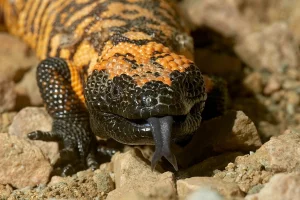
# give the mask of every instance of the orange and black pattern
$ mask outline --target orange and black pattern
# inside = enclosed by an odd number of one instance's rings
[[[47,133],[37,132],[30,134],[30,138],[51,140],[58,138],[64,142],[65,151],[78,152],[80,163],[87,162],[88,167],[95,165],[94,158],[94,134],[104,137],[110,137],[120,142],[128,144],[156,144],[156,151],[152,162],[154,167],[159,158],[164,156],[177,168],[176,160],[170,150],[170,142],[179,140],[191,134],[200,126],[202,113],[206,96],[203,77],[193,62],[193,45],[192,40],[183,26],[175,4],[172,0],[17,0],[13,1],[5,0],[0,0],[6,24],[10,32],[20,37],[32,47],[42,61],[38,67],[37,76],[39,87],[47,109],[54,119],[53,130]],[[77,131],[64,131],[65,128]]]
[[[150,80],[160,80],[170,85],[170,81],[167,77],[170,72],[177,69],[182,71],[189,66],[190,62],[186,57],[178,55],[185,55],[189,58],[192,58],[192,45],[190,40],[183,29],[180,25],[180,18],[177,14],[172,0],[97,0],[67,0],[63,1],[43,0],[19,0],[17,1],[7,1],[4,5],[5,18],[8,26],[12,33],[22,37],[36,52],[40,59],[44,59],[48,57],[58,57],[63,58],[69,62],[82,74],[86,69],[90,72],[95,69],[107,69],[110,74],[110,78],[123,73],[130,73],[130,75],[139,75],[135,78],[140,86]],[[150,59],[165,67],[155,67],[148,64]],[[133,61],[136,66],[143,65],[143,67],[138,69],[132,69],[127,66],[131,66]],[[115,66],[113,60],[121,61],[122,67]],[[150,74],[149,71],[154,72]]]

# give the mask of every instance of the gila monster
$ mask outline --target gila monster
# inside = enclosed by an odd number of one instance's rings
[[[68,174],[87,167],[95,169],[98,165],[96,158],[96,135],[105,138],[112,138],[121,143],[133,145],[155,145],[155,150],[151,164],[153,169],[161,157],[165,157],[177,171],[177,164],[176,159],[170,148],[171,142],[176,142],[192,135],[200,125],[208,92],[212,90],[214,84],[212,79],[204,78],[199,69],[193,62],[193,44],[176,7],[176,3],[171,0],[0,0],[0,12],[4,17],[4,21],[10,33],[20,37],[34,50],[41,61],[37,68],[37,81],[46,109],[53,119],[52,130],[48,132],[35,131],[27,135],[32,140],[61,141],[64,147],[60,150],[61,157],[66,157],[62,174]]]

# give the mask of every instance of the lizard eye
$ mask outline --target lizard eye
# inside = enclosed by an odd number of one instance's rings
[[[147,93],[142,96],[142,102],[144,106],[149,107],[154,106],[158,103],[155,95],[151,92],[145,92]]]
[[[151,106],[152,99],[150,98],[152,97],[143,97],[144,104],[147,106]]]

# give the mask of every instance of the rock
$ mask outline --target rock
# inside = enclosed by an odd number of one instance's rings
[[[37,59],[29,49],[27,45],[19,40],[19,39],[7,33],[0,33],[0,41],[4,41],[1,43],[0,56],[0,64],[1,62],[0,74],[4,75],[5,74],[6,79],[12,81],[12,80],[16,82],[20,80],[26,71],[28,71],[32,66],[36,66],[37,62]]]
[[[228,164],[224,171],[216,173],[214,177],[221,178],[228,182],[234,182],[238,184],[240,188],[243,192],[247,192],[257,185],[267,183],[272,176],[276,173],[287,172],[300,172],[300,153],[299,149],[300,141],[300,134],[289,130],[287,130],[284,134],[277,137],[273,137],[254,153],[248,155],[237,157],[234,163]]]
[[[98,172],[97,170],[93,177],[94,182],[98,185],[97,186],[98,191],[105,192],[103,193],[108,193],[113,190],[115,189],[114,183],[111,177],[108,172],[99,170]]]
[[[106,199],[107,193],[108,192],[113,189],[111,184],[111,180],[109,180],[109,176],[106,171],[101,170],[97,170],[94,172],[91,170],[84,170],[86,171],[81,171],[71,177],[58,177],[52,178],[51,183],[46,186],[40,186],[40,187],[27,190],[22,189],[14,191],[12,195],[13,199]],[[101,180],[107,180],[105,181],[101,183]],[[99,184],[101,185],[99,188]]]
[[[21,81],[17,84],[15,89],[17,94],[17,109],[19,109],[23,108],[27,106],[39,106],[43,104],[43,103],[39,90],[36,79],[36,67],[32,67],[30,71],[25,74]]]
[[[26,140],[20,138],[15,136],[11,136],[2,132],[0,135],[0,184],[9,184],[16,188],[20,188],[28,186],[34,186],[40,184],[44,184],[48,181],[52,168],[48,160],[42,153],[39,148],[33,145]]]
[[[228,199],[232,199],[234,197],[243,197],[243,193],[240,190],[237,184],[233,183],[228,183],[220,179],[209,177],[193,177],[188,179],[178,180],[177,183],[177,188],[179,199],[184,199],[191,193],[200,189],[209,188],[213,189],[217,191],[226,198]]]
[[[299,94],[297,92],[293,91],[288,91],[287,93],[286,91],[286,96],[288,103],[293,104],[291,105],[297,106],[299,104],[300,100]]]
[[[197,161],[203,160],[206,157],[213,152],[217,152],[220,153],[228,151],[251,151],[255,150],[261,146],[261,142],[258,134],[254,124],[242,111],[230,111],[222,116],[208,121],[203,123],[199,129],[196,132],[190,143],[184,148],[184,150],[177,155],[179,164],[184,167],[189,166]],[[190,152],[200,152],[196,154],[191,154]]]
[[[8,185],[1,185],[0,183],[0,198],[1,200],[8,199],[8,198],[13,191],[13,188]]]
[[[214,175],[214,177],[223,179],[225,182],[232,183],[232,182],[237,184],[241,190],[242,191],[246,193],[254,187],[260,184],[263,184],[269,181],[270,177],[275,173],[269,171],[263,170],[263,169],[262,165],[258,162],[250,155],[251,156],[247,155],[245,156],[237,157],[236,161],[233,163],[229,163],[225,170],[218,172]]]
[[[299,43],[300,39],[299,35],[300,31],[299,26],[300,17],[299,13],[300,3],[298,0],[284,0],[280,1],[266,0],[263,1],[259,0],[234,0],[236,3],[242,16],[244,17],[253,28],[258,29],[262,28],[271,23],[282,21],[287,21],[289,28]]]
[[[279,90],[281,86],[281,84],[277,77],[274,77],[274,76],[270,78],[267,83],[264,89],[264,94],[266,95],[270,95],[275,92]]]
[[[0,109],[0,113],[5,112],[3,111],[8,111],[12,110],[15,106],[16,100],[16,93],[14,89],[14,82],[8,79],[2,74],[0,72]]]
[[[267,70],[270,72],[279,72],[283,70],[288,67],[293,68],[297,68],[299,63],[299,53],[298,48],[295,41],[293,37],[289,31],[286,23],[280,22],[282,23],[275,23],[267,27],[260,31],[255,32],[246,36],[238,42],[234,48],[238,56],[249,66],[254,69]]]
[[[61,182],[67,182],[68,179],[66,177],[56,176],[52,176],[50,182],[49,181],[48,186],[51,186]]]
[[[217,151],[233,150],[248,151],[254,150],[258,148],[262,145],[261,141],[254,124],[249,117],[248,117],[241,111],[232,111],[223,116],[223,120],[226,117],[230,118],[234,116],[235,118],[231,131],[232,132],[227,132],[228,135],[224,134],[226,133],[224,130],[224,133],[218,135],[218,138],[215,138],[213,144],[214,150]],[[225,128],[227,122],[231,121],[227,120],[223,122],[222,126],[218,128]],[[214,121],[217,123],[217,119]],[[215,126],[212,123],[211,126]]]
[[[251,195],[249,195],[244,199],[249,200],[287,200],[300,199],[300,191],[299,187],[300,183],[300,174],[298,173],[293,173],[285,174],[281,173],[273,176],[267,184],[261,189],[259,193]]]
[[[210,176],[214,175],[214,171],[224,169],[230,162],[234,162],[235,158],[239,156],[242,156],[243,154],[239,152],[227,152],[229,153],[224,153],[220,155],[216,156],[210,157],[209,158],[182,171],[179,171],[177,177],[181,179],[190,177],[199,176]]]
[[[8,132],[8,129],[13,120],[13,119],[16,114],[16,112],[7,112],[0,114],[0,133],[4,133]]]
[[[176,192],[173,173],[169,172],[166,172],[162,174],[156,171],[151,171],[150,163],[143,158],[141,152],[136,149],[135,150],[131,150],[125,153],[118,153],[113,156],[112,160],[114,167],[115,179],[116,185],[116,189],[108,194],[107,200],[114,199],[122,199],[120,198],[128,199],[127,195],[131,195],[136,196],[135,192],[139,193],[146,198],[150,197],[156,199],[174,199],[176,196]]]
[[[226,37],[237,38],[241,37],[249,32],[250,28],[243,18],[240,14],[234,1],[232,0],[226,0],[222,1],[214,0],[206,0],[198,1],[190,0],[186,0],[180,5],[187,19],[193,27],[197,27],[204,26],[208,27],[212,29]]]
[[[51,130],[52,122],[52,120],[50,116],[49,116],[44,108],[31,107],[27,107],[27,108],[22,109],[15,117],[10,127],[9,128],[9,134],[11,135],[15,135],[21,138],[27,138],[27,134],[33,131],[39,130],[43,131],[47,131]],[[32,141],[31,142],[39,147],[42,151],[50,160],[53,165],[59,157],[59,152],[58,143],[56,142],[33,141]]]
[[[252,73],[248,76],[247,76],[243,82],[244,84],[247,88],[248,89],[252,92],[255,93],[260,93],[262,91],[263,87],[262,75],[260,73],[256,72]]]
[[[208,188],[202,188],[193,192],[185,198],[187,199],[185,200],[201,200],[199,199],[208,200],[224,200],[224,198],[216,191],[212,189],[207,187]]]
[[[256,153],[260,157],[260,161],[266,169],[271,171],[278,172],[289,172],[300,171],[300,148],[299,150],[300,142],[300,134],[287,129],[284,134],[277,137],[273,137],[260,148]]]
[[[297,88],[299,92],[300,82],[298,81],[293,80],[289,79],[286,79],[288,80],[284,80],[283,85],[282,84],[283,89],[288,90],[296,90],[297,92]]]

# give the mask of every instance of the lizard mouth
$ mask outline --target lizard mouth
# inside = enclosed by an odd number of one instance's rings
[[[151,162],[151,166],[152,170],[153,170],[161,158],[165,157],[174,168],[177,172],[178,169],[177,162],[175,157],[170,148],[173,137],[174,131],[179,124],[184,122],[187,116],[188,115],[176,116],[167,116],[151,117],[147,119],[129,119],[113,114],[104,113],[106,115],[110,115],[115,118],[115,122],[120,123],[119,127],[131,127],[134,131],[130,133],[130,137],[134,137],[139,138],[139,142],[135,140],[130,141],[135,141],[134,144],[155,144],[155,151],[152,158]],[[130,142],[121,140],[123,139],[119,136],[114,139],[122,143],[130,144]]]
[[[155,145],[155,151],[152,158],[151,163],[152,170],[154,169],[159,160],[164,156],[174,168],[176,170],[178,170],[177,162],[175,157],[170,148],[171,143],[181,135],[185,136],[188,134],[182,127],[186,126],[190,128],[193,126],[200,126],[201,117],[199,121],[199,116],[192,112],[193,108],[187,115],[163,116],[152,116],[147,119],[131,119],[111,113],[97,112],[97,117],[93,117],[90,119],[96,119],[91,121],[92,128],[101,127],[101,131],[99,128],[98,130],[94,129],[93,132],[100,136],[99,132],[105,132],[106,135],[108,135],[117,141],[121,143],[132,145]],[[197,123],[190,123],[198,119]]]

